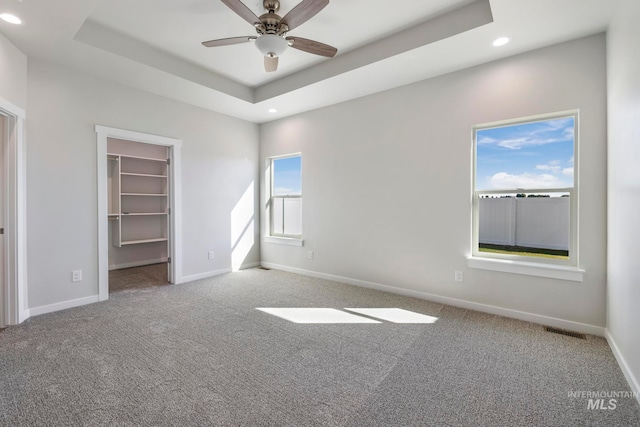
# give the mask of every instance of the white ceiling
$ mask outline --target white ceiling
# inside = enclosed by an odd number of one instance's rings
[[[206,40],[256,34],[252,27],[218,0],[0,0],[0,12],[12,11],[23,19],[24,25],[12,26],[0,20],[0,31],[30,57],[51,60],[140,89],[240,118],[260,123],[384,90],[548,45],[604,31],[619,0],[396,0],[392,2],[379,0],[334,0],[316,16],[288,34],[324,42],[339,48],[336,58],[328,59],[289,48],[282,56],[276,73],[264,73],[261,55],[252,43],[205,49],[200,43]],[[245,4],[257,15],[263,14],[262,0],[245,0]],[[493,48],[490,43],[499,36],[509,36],[512,42],[501,48]],[[298,0],[281,0],[281,17],[297,4]],[[269,108],[278,108],[278,113],[268,113]]]

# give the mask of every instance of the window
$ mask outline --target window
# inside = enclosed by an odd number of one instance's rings
[[[473,215],[473,256],[478,257],[528,261],[540,263],[577,266],[577,222],[576,147],[578,113],[565,113],[474,127],[474,151],[475,157]]]
[[[301,155],[292,155],[294,156],[279,157],[270,159],[271,181],[270,206],[270,236],[301,238],[302,234],[302,203],[301,180]]]

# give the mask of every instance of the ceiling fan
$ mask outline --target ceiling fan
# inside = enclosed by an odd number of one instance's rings
[[[258,36],[245,36],[220,39],[201,42],[206,47],[213,47],[237,44],[251,41],[255,41],[256,46],[264,56],[264,63],[265,71],[272,72],[277,70],[279,56],[289,47],[317,55],[328,57],[333,57],[337,52],[336,48],[316,41],[298,37],[286,36],[287,32],[303,24],[318,13],[329,4],[329,0],[303,0],[283,17],[276,14],[280,8],[280,2],[276,0],[264,0],[263,3],[266,13],[258,17],[245,5],[239,0],[220,0],[228,7],[245,20],[255,27]]]

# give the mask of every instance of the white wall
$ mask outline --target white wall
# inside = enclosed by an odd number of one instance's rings
[[[258,171],[258,130],[256,125],[133,89],[50,63],[30,59],[28,74],[29,119],[27,123],[28,195],[28,241],[29,307],[35,308],[98,294],[97,271],[97,201],[95,124],[182,139],[183,275],[188,279],[232,267],[232,258],[245,263],[259,262],[258,227],[249,227],[240,249],[232,250],[239,236],[232,234],[240,216],[250,226],[255,220]],[[71,270],[83,269],[84,280],[79,283],[71,283]],[[207,250],[215,250],[215,260],[207,260]]]
[[[606,195],[606,102],[605,37],[601,34],[535,51],[260,126],[262,169],[265,157],[295,152],[302,152],[303,182],[303,231],[305,248],[267,243],[261,243],[262,261],[270,264],[391,286],[403,291],[416,291],[601,327],[605,326]],[[580,108],[580,160],[582,193],[580,199],[580,266],[587,271],[583,283],[466,268],[471,239],[471,133],[472,125]],[[464,283],[454,282],[454,269],[464,272]],[[308,250],[315,250],[315,260],[306,259]]]
[[[0,33],[0,98],[10,102],[21,109],[26,110],[27,100],[27,57],[6,38]]]
[[[610,27],[608,35],[608,111],[609,115],[608,176],[608,234],[607,329],[615,351],[623,360],[622,366],[636,392],[640,392],[640,334],[637,329],[640,324],[640,272],[637,267],[640,256],[640,225],[637,220],[640,207],[640,61],[637,42],[640,38],[640,28],[636,20],[640,15],[640,3],[636,0],[624,0],[621,4]]]

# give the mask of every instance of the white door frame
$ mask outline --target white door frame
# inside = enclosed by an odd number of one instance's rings
[[[182,141],[178,139],[96,125],[95,130],[97,134],[97,173],[98,195],[98,277],[99,301],[108,300],[109,291],[108,258],[109,245],[108,238],[108,223],[107,138],[111,137],[131,141],[164,146],[169,148],[170,165],[169,170],[169,185],[171,190],[169,196],[170,213],[169,217],[169,256],[171,260],[171,283],[179,283],[182,276],[182,240],[181,217],[181,151]]]
[[[26,237],[26,171],[24,135],[25,111],[0,97],[0,114],[6,117],[7,137],[3,147],[5,158],[4,176],[5,180],[4,211],[5,244],[4,259],[5,267],[3,277],[3,283],[0,288],[4,295],[3,319],[0,319],[0,325],[6,325],[19,324],[29,317],[26,294],[27,282]]]

